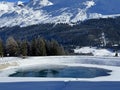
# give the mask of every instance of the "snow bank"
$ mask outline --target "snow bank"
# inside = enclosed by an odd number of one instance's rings
[[[103,49],[94,47],[81,47],[83,48],[78,48],[74,49],[74,53],[85,54],[90,54],[90,53],[95,56],[115,56],[115,53],[107,49]]]

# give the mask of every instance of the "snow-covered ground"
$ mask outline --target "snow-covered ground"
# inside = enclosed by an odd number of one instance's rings
[[[94,56],[115,56],[115,52],[113,52],[113,51],[109,49],[105,49],[94,47],[81,47],[83,48],[78,48],[74,49],[74,53],[85,54],[92,54]]]
[[[47,56],[49,57],[45,56],[47,57],[29,57],[25,59],[18,58],[14,57],[4,58],[0,60],[0,67],[3,67],[4,65],[8,65],[8,67],[2,68],[0,71],[0,82],[23,82],[32,81],[66,81],[64,82],[73,81],[120,81],[120,57],[107,57],[83,56]],[[32,78],[24,77],[8,77],[9,75],[14,73],[19,70],[23,70],[32,69],[36,68],[36,67],[40,69],[51,68],[60,68],[65,67],[68,66],[75,66],[92,67],[105,69],[112,70],[112,71],[109,76],[104,76],[93,78],[42,78],[30,77]]]

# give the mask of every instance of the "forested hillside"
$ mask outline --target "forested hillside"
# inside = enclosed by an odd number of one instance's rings
[[[58,41],[60,43],[64,45],[71,45],[88,46],[99,46],[101,45],[101,41],[102,33],[104,33],[104,36],[106,40],[107,45],[111,45],[118,44],[119,46],[120,42],[120,17],[115,17],[117,18],[98,19],[93,19],[82,22],[80,22],[76,25],[71,26],[67,24],[44,24],[34,25],[26,27],[21,27],[17,26],[13,27],[5,27],[0,29],[0,35],[3,41],[5,41],[9,36],[13,36],[16,40],[26,40],[30,41],[34,38],[42,37],[48,40],[54,39]]]

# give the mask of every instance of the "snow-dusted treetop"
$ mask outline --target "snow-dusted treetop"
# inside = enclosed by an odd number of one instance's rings
[[[120,3],[120,0],[115,0],[117,1],[111,0],[112,1],[108,0],[29,0],[31,1],[27,2],[24,3],[20,1],[18,3],[10,2],[0,2],[0,27],[9,26],[9,27],[17,25],[24,26],[25,26],[42,23],[66,23],[71,24],[75,23],[79,21],[83,21],[87,19],[95,18],[99,18],[101,17],[106,18],[108,17],[119,16],[120,12],[120,8],[118,8]],[[111,6],[113,7],[108,7]]]

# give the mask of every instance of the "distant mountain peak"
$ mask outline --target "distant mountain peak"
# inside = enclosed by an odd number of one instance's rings
[[[95,5],[95,4],[94,0],[90,0],[82,3],[88,7],[85,8],[90,8]]]
[[[32,7],[33,8],[41,8],[47,6],[53,5],[53,3],[47,0],[30,0],[30,3],[29,1],[28,6]]]
[[[24,2],[20,1],[18,1],[17,4],[18,6],[22,6],[23,7],[24,6]]]
[[[119,6],[120,4],[120,0],[115,0],[117,1],[111,0],[112,1],[108,0],[29,0],[31,1],[27,2],[24,3],[20,1],[17,4],[12,2],[0,2],[0,27],[2,27],[6,26],[11,27],[16,25],[20,25],[21,27],[35,24],[46,23],[56,23],[54,24],[61,23],[75,24],[78,22],[83,21],[87,19],[100,18],[105,18],[109,17],[120,16],[120,10]]]

